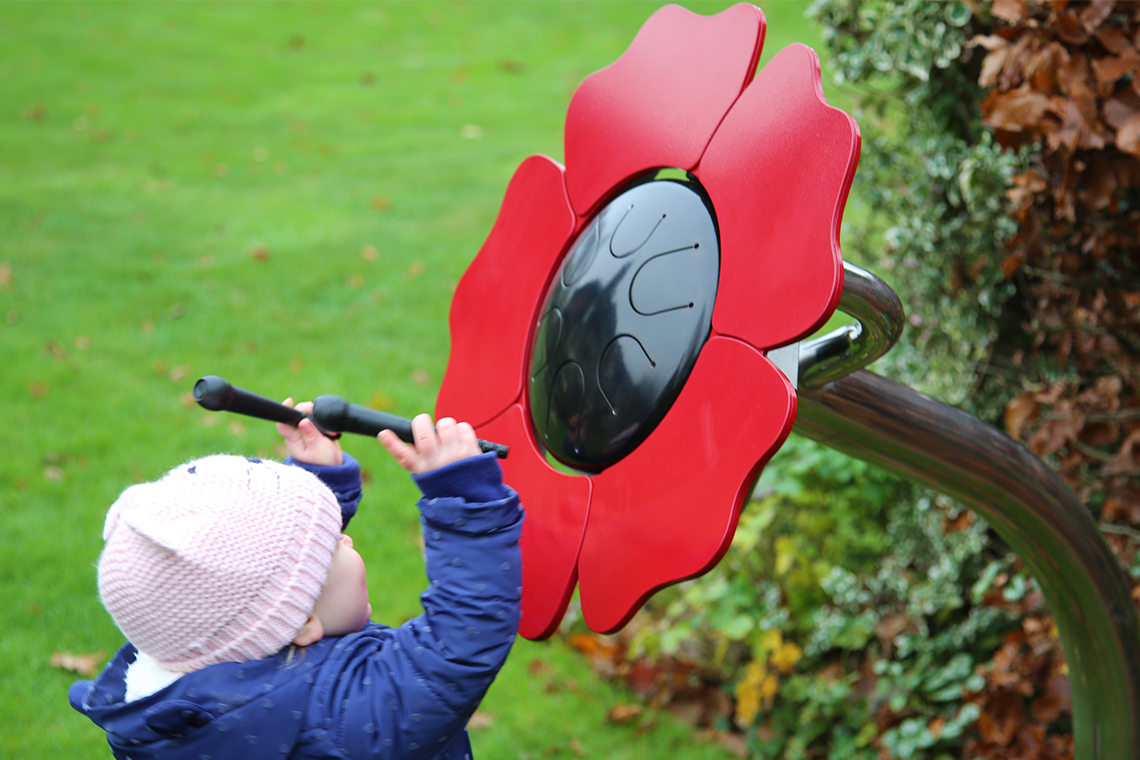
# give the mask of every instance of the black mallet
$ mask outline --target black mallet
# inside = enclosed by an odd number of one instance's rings
[[[235,386],[219,376],[205,376],[197,381],[193,391],[195,400],[204,408],[214,411],[226,411],[296,426],[305,418],[310,418],[321,432],[331,438],[338,438],[343,431],[374,437],[383,430],[390,429],[403,441],[412,443],[411,421],[406,418],[350,403],[339,397],[331,395],[318,396],[314,401],[312,414],[308,415],[294,408]],[[505,459],[510,448],[504,445],[478,439],[479,448],[485,452],[495,452],[499,459]]]

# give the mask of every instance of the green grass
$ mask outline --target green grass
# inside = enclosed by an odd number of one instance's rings
[[[187,401],[194,378],[213,373],[275,398],[333,393],[407,414],[431,409],[448,357],[447,313],[454,286],[490,228],[511,172],[530,153],[561,157],[562,124],[569,97],[582,78],[618,57],[656,5],[644,3],[0,3],[0,391],[8,423],[0,447],[0,715],[0,758],[108,757],[102,733],[67,706],[65,692],[74,676],[48,664],[53,651],[112,653],[123,640],[97,599],[94,568],[105,510],[123,488],[192,457],[220,451],[278,456],[273,425],[205,412]],[[605,722],[606,712],[630,696],[592,678],[586,665],[560,644],[522,641],[484,705],[495,721],[473,737],[481,758],[541,757],[580,749],[595,757],[724,757],[665,716],[644,736]],[[348,441],[369,475],[363,510],[353,526],[357,545],[368,562],[376,619],[393,623],[416,614],[423,579],[412,485],[373,442]],[[767,3],[769,23],[765,60],[790,41],[819,39],[803,18],[804,3]],[[728,3],[693,3],[691,9],[712,13]]]

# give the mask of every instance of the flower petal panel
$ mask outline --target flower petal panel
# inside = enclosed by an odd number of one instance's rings
[[[532,156],[522,163],[511,180],[498,217],[483,247],[462,277],[453,298],[450,315],[451,353],[436,405],[437,416],[453,416],[477,426],[493,418],[521,397],[531,325],[548,280],[578,222],[566,198],[562,167],[545,156]]]
[[[563,474],[551,468],[529,434],[526,413],[520,405],[512,405],[498,418],[477,428],[478,435],[486,440],[510,441],[511,454],[501,462],[505,482],[517,491],[526,510],[521,543],[523,558],[522,616],[519,633],[527,639],[543,639],[552,634],[561,620],[574,590],[577,577],[577,557],[586,525],[592,486],[591,478]]]
[[[762,11],[743,2],[708,18],[671,5],[653,14],[618,61],[586,79],[571,100],[565,128],[566,168],[541,155],[526,159],[511,180],[496,224],[456,290],[450,317],[452,351],[435,411],[472,422],[481,437],[511,445],[511,455],[502,462],[505,481],[517,490],[527,511],[522,538],[523,580],[521,635],[541,639],[556,631],[577,583],[586,625],[599,632],[620,630],[657,589],[707,571],[722,557],[731,540],[745,499],[760,470],[790,433],[796,410],[795,390],[766,356],[767,350],[798,340],[825,322],[836,307],[843,282],[837,233],[859,153],[859,131],[852,117],[828,105],[822,93],[819,61],[813,50],[797,44],[781,52],[753,79],[766,27]],[[695,364],[656,424],[629,450],[578,475],[553,468],[539,439],[530,392],[532,353],[540,369],[546,366],[534,342],[551,329],[539,315],[565,254],[586,245],[574,237],[597,226],[603,204],[660,177],[699,189],[719,235],[719,272],[713,274],[711,330],[694,345]],[[607,279],[598,288],[625,292],[631,311],[648,316],[680,307],[661,290],[670,284],[666,255],[643,262],[630,282]],[[596,332],[574,309],[557,309],[558,329]],[[604,379],[604,351],[581,354],[593,376]],[[647,348],[648,361],[624,371],[650,373],[659,370]],[[612,242],[595,255],[620,257]],[[658,169],[683,169],[684,180]],[[646,230],[661,223],[645,218]]]
[[[713,329],[765,349],[787,344],[807,335],[825,323],[837,305],[842,288],[842,267],[838,239],[841,216],[858,160],[860,144],[858,125],[848,114],[827,104],[822,94],[819,58],[811,48],[797,44],[784,49],[766,65],[732,108],[709,145],[697,173],[713,201],[720,222],[722,255],[722,283],[747,283],[747,287],[722,287],[713,316]]]
[[[696,165],[721,120],[752,77],[763,42],[765,23],[761,10],[743,2],[712,16],[701,16],[673,4],[660,9],[647,20],[625,53],[613,64],[589,76],[576,91],[570,103],[565,126],[565,150],[568,192],[574,209],[582,216],[628,178],[652,168],[671,167],[690,169]]]
[[[594,490],[586,532],[579,558],[579,584],[584,620],[593,631],[612,632],[622,628],[652,593],[668,584],[706,572],[723,556],[734,534],[741,507],[763,463],[780,447],[792,428],[796,409],[795,394],[787,378],[756,349],[732,338],[714,337],[707,342],[682,393],[658,428],[620,464],[592,477]]]

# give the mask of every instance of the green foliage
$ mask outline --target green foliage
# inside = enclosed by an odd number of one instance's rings
[[[948,500],[926,496],[905,482],[807,440],[793,438],[774,458],[742,518],[729,553],[709,575],[659,595],[651,604],[653,623],[638,631],[632,654],[685,656],[719,669],[738,697],[737,721],[748,731],[754,756],[769,758],[877,758],[880,746],[899,758],[937,758],[940,752],[960,753],[965,728],[975,720],[978,709],[963,699],[983,685],[975,671],[1014,623],[1005,613],[979,602],[1008,561],[990,554],[987,527],[975,519],[959,530],[947,531],[944,526],[960,514]],[[759,707],[751,716],[739,708],[751,700]]]
[[[987,401],[972,398],[998,336],[1001,307],[1013,292],[994,254],[1017,230],[1006,209],[1005,190],[1026,161],[1016,153],[1004,152],[981,127],[974,104],[979,100],[975,66],[968,61],[968,40],[977,30],[965,3],[885,2],[854,0],[821,0],[812,6],[811,14],[823,24],[837,79],[860,91],[859,120],[864,139],[860,165],[850,197],[862,226],[844,230],[845,255],[877,272],[901,294],[910,320],[899,345],[876,365],[876,370],[947,402],[968,407],[988,418],[996,411]]]

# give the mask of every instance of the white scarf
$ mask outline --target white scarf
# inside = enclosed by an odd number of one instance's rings
[[[125,678],[126,691],[125,702],[131,702],[150,695],[173,683],[184,674],[163,669],[154,659],[142,652],[138,652],[135,660],[128,668]]]

